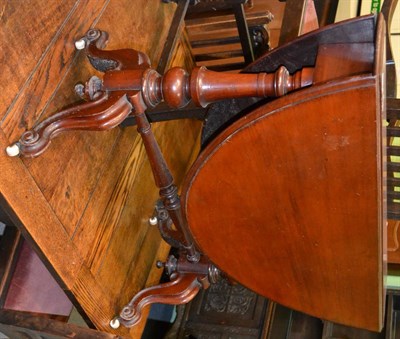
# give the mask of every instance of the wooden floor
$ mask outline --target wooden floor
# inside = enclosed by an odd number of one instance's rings
[[[154,268],[155,261],[165,257],[169,249],[161,240],[157,229],[147,224],[158,195],[142,143],[134,127],[123,129],[117,128],[108,132],[71,132],[54,139],[48,150],[40,158],[30,159],[10,158],[0,151],[0,187],[3,205],[13,217],[14,221],[22,230],[24,235],[39,252],[66,292],[80,309],[97,328],[104,331],[110,331],[109,322],[139,289],[158,282],[161,271]],[[3,42],[0,81],[3,85],[0,101],[0,146],[3,150],[36,122],[79,100],[74,91],[74,84],[85,81],[96,72],[91,68],[83,53],[75,50],[74,41],[84,35],[89,28],[94,27],[107,31],[111,37],[107,48],[133,48],[147,53],[156,68],[176,5],[163,3],[159,0],[113,1],[106,0],[90,1],[65,0],[61,1],[4,1],[0,6],[1,17],[0,38]],[[187,168],[199,130],[199,124],[188,120],[156,124],[155,134],[179,184]],[[181,47],[175,55],[174,64],[187,64],[187,50]],[[133,337],[139,337],[140,326],[130,332]],[[121,329],[118,334],[128,334],[127,330]]]

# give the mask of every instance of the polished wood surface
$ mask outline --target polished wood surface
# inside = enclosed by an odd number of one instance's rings
[[[373,71],[374,60],[375,56],[375,48],[373,42],[360,42],[362,43],[344,44],[337,43],[327,44],[321,44],[318,49],[318,57],[316,63],[316,71],[313,79],[314,83],[318,83],[336,79],[345,76],[355,75]],[[340,67],[331,67],[334,65],[340,65]]]
[[[375,109],[379,98],[376,76],[368,76],[344,80],[335,84],[316,86],[277,100],[262,107],[234,124],[212,142],[199,157],[186,180],[184,201],[189,227],[197,244],[217,266],[238,282],[279,303],[315,316],[354,326],[378,330],[382,327],[383,293],[383,213],[381,165],[375,158],[380,146],[380,112]],[[370,311],[358,312],[361,304]],[[341,108],[343,102],[347,102],[346,109]]]
[[[318,21],[313,0],[285,0],[285,7],[279,39],[279,45],[281,45],[289,42],[301,35],[316,29],[319,27]]]
[[[6,151],[9,156],[36,157],[45,152],[53,138],[65,131],[83,130],[92,131],[112,130],[124,121],[129,114],[133,115],[146,148],[157,187],[164,189],[172,182],[171,174],[167,173],[168,167],[162,158],[162,154],[152,133],[145,112],[148,107],[154,107],[163,102],[173,108],[183,108],[191,101],[198,106],[206,107],[211,103],[222,100],[247,97],[279,97],[312,84],[314,80],[314,68],[306,67],[290,75],[285,66],[280,66],[275,72],[251,74],[227,74],[207,70],[204,66],[194,68],[190,75],[182,67],[173,67],[162,76],[150,67],[150,61],[144,53],[131,49],[107,50],[103,49],[108,37],[106,32],[92,28],[78,41],[85,45],[85,50],[92,65],[95,69],[105,73],[102,79],[93,75],[85,84],[76,85],[77,94],[86,101],[57,112],[23,133],[19,140],[8,147]],[[148,137],[152,139],[151,143],[147,142]],[[160,162],[155,168],[157,158]],[[344,56],[341,49],[339,55]],[[154,147],[148,148],[150,144]]]
[[[143,146],[135,127],[104,132],[71,132],[68,137],[54,140],[51,149],[37,159],[8,158],[3,150],[0,155],[1,163],[0,187],[2,202],[24,235],[41,255],[63,288],[82,312],[99,329],[110,332],[109,322],[135,293],[144,287],[158,282],[161,271],[155,268],[155,262],[166,257],[169,246],[163,243],[157,229],[149,226],[147,218],[152,215],[157,193]],[[176,6],[156,0],[138,0],[133,7],[131,1],[71,1],[57,2],[43,1],[6,2],[1,5],[2,20],[0,35],[2,42],[3,68],[0,79],[4,86],[0,103],[0,144],[3,149],[38,121],[79,100],[74,91],[74,84],[88,78],[93,72],[84,54],[75,50],[74,41],[84,35],[90,27],[99,27],[109,32],[112,36],[107,49],[132,48],[146,52],[156,66]],[[200,126],[191,120],[156,125],[155,134],[179,186],[187,167]],[[179,47],[173,60],[174,64],[190,66],[187,50]],[[142,323],[129,334],[136,339],[140,337]],[[117,333],[128,334],[128,330],[121,329]]]
[[[150,61],[146,55],[133,49],[103,50],[108,34],[100,30],[91,29],[78,41],[83,43],[89,59],[94,68],[105,73],[103,80],[93,77],[79,88],[78,94],[89,101],[58,112],[23,133],[18,142],[11,147],[17,147],[22,157],[33,157],[41,155],[47,149],[52,138],[64,131],[73,130],[107,130],[115,128],[131,111],[135,118],[138,132],[141,136],[152,171],[155,183],[159,190],[160,199],[157,204],[169,218],[157,211],[156,223],[164,240],[171,245],[180,249],[180,255],[191,266],[187,272],[181,271],[182,265],[175,266],[172,259],[168,265],[170,275],[175,274],[174,284],[163,284],[142,290],[123,308],[119,315],[109,323],[112,328],[118,328],[121,324],[128,328],[138,324],[142,318],[142,310],[145,306],[155,302],[176,303],[186,303],[196,295],[201,286],[206,287],[219,276],[219,271],[205,258],[205,265],[200,263],[201,256],[194,246],[186,221],[183,217],[177,187],[148,121],[145,111],[147,106],[154,106],[164,99],[166,103],[174,107],[184,106],[190,97],[197,105],[206,106],[211,102],[224,98],[251,96],[279,96],[312,84],[313,68],[305,68],[291,75],[284,66],[279,67],[275,73],[243,74],[222,74],[207,71],[204,67],[194,69],[190,76],[183,68],[175,67],[162,76],[150,68]],[[204,266],[205,271],[198,271],[198,265]],[[171,229],[170,223],[174,224],[175,230]],[[89,255],[89,264],[94,259]],[[9,151],[9,146],[6,154],[13,156]]]
[[[213,140],[200,155],[185,180],[182,200],[189,227],[197,245],[222,270],[233,279],[268,298],[287,306],[324,319],[353,326],[379,331],[383,327],[386,221],[386,208],[383,197],[384,163],[384,146],[385,134],[382,124],[384,117],[382,75],[384,71],[384,29],[381,17],[376,30],[375,49],[368,45],[362,48],[367,58],[351,58],[352,47],[339,45],[338,54],[343,54],[343,70],[326,71],[332,56],[327,45],[319,60],[317,56],[314,74],[318,81],[313,86],[267,103],[235,122]],[[369,312],[360,312],[361,307]]]
[[[240,120],[219,136],[200,156],[188,177],[184,191],[186,214],[193,235],[200,249],[233,278],[256,291],[290,306],[331,320],[378,330],[382,323],[383,288],[382,238],[384,215],[381,187],[380,143],[381,135],[380,117],[382,54],[374,53],[375,70],[370,71],[370,58],[360,71],[363,75],[342,74],[334,81],[318,66],[323,76],[314,86],[268,104]],[[154,282],[159,275],[150,272],[156,256],[166,253],[157,231],[149,228],[145,216],[150,214],[156,195],[148,175],[150,167],[144,160],[144,148],[133,129],[115,130],[103,134],[75,133],[69,138],[57,139],[52,150],[37,159],[11,159],[0,155],[2,173],[0,185],[4,208],[52,268],[63,287],[82,310],[99,329],[110,331],[109,322],[131,295],[148,283]],[[6,108],[0,133],[0,143],[5,147],[19,133],[68,103],[63,97],[76,80],[89,72],[85,65],[73,77],[68,70],[83,61],[72,57],[63,77],[48,97],[43,112],[30,113],[29,106],[23,111],[12,112],[13,104]],[[158,42],[170,17],[163,12],[164,20],[156,21],[163,5],[156,1],[143,3],[144,8],[134,25],[154,23],[153,30],[126,47],[126,36],[133,22],[132,13],[119,16],[121,8],[111,2],[101,9],[95,25],[118,19],[119,32],[112,48],[135,47],[150,38]],[[178,185],[184,174],[197,132],[196,126],[187,123],[156,128],[156,136],[176,175]],[[74,4],[38,63],[31,71],[45,70],[41,63],[53,47],[63,43],[63,31],[78,5]],[[354,304],[359,305],[367,284],[369,294],[362,299],[374,309],[368,314],[355,314]],[[137,111],[136,119],[143,135],[148,132],[147,124],[139,123],[145,108]],[[316,301],[326,295],[334,307],[328,310]],[[24,92],[27,87],[22,86],[15,98],[36,93]],[[265,243],[274,237],[278,240],[265,252]],[[148,147],[149,140],[144,137],[146,152],[154,152],[154,148]],[[376,50],[381,51],[381,35],[377,35]],[[35,78],[27,71],[25,84]],[[356,270],[361,261],[352,258],[362,258],[363,270]],[[161,188],[172,180],[159,180]],[[355,246],[348,246],[348,239],[355,239]],[[137,336],[139,332],[130,331],[131,336]],[[301,66],[309,66],[304,58]],[[347,102],[346,111],[340,105]],[[47,72],[36,75],[41,79]],[[227,166],[233,162],[241,166]],[[171,133],[178,127],[180,133]],[[179,153],[175,144],[180,142]],[[118,333],[129,334],[125,329]]]
[[[375,39],[375,27],[376,19],[372,16],[363,16],[351,20],[342,22],[322,28],[316,31],[303,35],[286,45],[273,49],[262,57],[258,59],[243,70],[244,73],[274,72],[279,66],[283,65],[288,69],[291,74],[304,67],[312,67],[316,66],[316,61],[319,49],[321,45],[340,44],[345,44],[349,46],[356,43],[374,43]],[[256,106],[254,98],[246,98],[215,103],[209,109],[206,117],[202,134],[202,145],[207,144],[224,127],[229,125],[229,120],[234,120],[236,115],[240,115],[242,111],[250,111],[252,106]],[[336,67],[337,60],[332,66],[334,72],[340,72],[341,67]],[[354,61],[354,58],[345,58],[350,61]]]

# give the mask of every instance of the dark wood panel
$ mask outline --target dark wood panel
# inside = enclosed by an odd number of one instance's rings
[[[313,82],[317,83],[336,79],[341,77],[366,73],[372,73],[373,69],[375,54],[374,43],[353,43],[351,44],[331,44],[327,45],[323,44],[319,46],[318,52],[318,56],[315,67]],[[332,65],[338,65],[338,67],[332,67]]]

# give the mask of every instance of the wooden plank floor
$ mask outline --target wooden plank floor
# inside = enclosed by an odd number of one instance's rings
[[[71,132],[57,137],[43,155],[34,159],[8,158],[4,151],[0,152],[0,190],[4,206],[45,261],[67,293],[98,329],[127,336],[128,330],[112,331],[108,322],[134,294],[146,285],[157,283],[161,271],[153,269],[155,261],[166,256],[168,248],[161,240],[157,230],[148,225],[147,218],[151,215],[157,193],[143,146],[134,126],[105,132]],[[111,1],[107,0],[91,1],[70,0],[61,2],[39,0],[18,2],[13,1],[1,3],[0,40],[6,42],[2,47],[2,69],[0,80],[3,85],[0,103],[0,145],[3,150],[37,122],[53,114],[58,110],[79,100],[74,93],[74,85],[97,73],[90,66],[82,52],[75,51],[74,41],[85,34],[92,26],[106,31],[111,35],[107,49],[132,48],[146,52],[156,67],[175,8],[175,4],[163,4],[160,0]],[[187,168],[199,130],[199,124],[188,120],[161,123],[154,127],[157,138],[179,184]],[[180,47],[173,64],[190,64],[185,47]],[[139,338],[143,324],[130,331],[131,338]]]

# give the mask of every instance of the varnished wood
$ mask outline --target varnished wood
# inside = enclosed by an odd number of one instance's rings
[[[7,11],[10,11],[11,19],[0,31],[3,35],[2,41],[16,40],[17,35],[22,42],[6,44],[5,56],[9,55],[1,80],[8,83],[7,88],[10,94],[4,93],[4,104],[1,108],[3,118],[2,127],[8,137],[12,138],[26,129],[31,127],[36,120],[43,114],[49,101],[57,89],[60,80],[65,77],[76,53],[73,41],[83,32],[90,28],[90,25],[97,21],[102,12],[106,8],[108,1],[104,0],[95,4],[88,2],[78,2],[74,7],[74,1],[69,1],[58,5],[64,7],[71,6],[68,14],[60,9],[53,8],[44,1],[40,3],[35,3],[34,10],[29,2],[23,3],[27,8],[18,5],[18,11],[12,12],[12,8],[17,5],[13,2],[5,5],[4,17],[8,17]],[[21,15],[31,15],[39,19],[31,22],[30,29],[34,32],[40,32],[42,27],[47,34],[41,34],[40,39],[33,36],[26,36],[24,32],[24,26],[20,24]],[[58,44],[51,41],[53,37],[51,34],[64,37],[68,44]],[[43,26],[43,21],[38,18],[47,16],[52,18],[46,22],[49,26],[54,25],[51,29]],[[15,89],[11,83],[18,79],[21,83]],[[28,73],[33,75],[21,86]],[[44,52],[48,45],[52,46],[51,52]],[[36,11],[42,15],[32,15],[32,11]],[[65,25],[61,26],[61,21],[56,20],[65,20]],[[54,31],[58,26],[62,27],[60,31]],[[15,100],[11,103],[6,101],[10,98]],[[23,118],[16,120],[23,112]],[[13,57],[12,53],[16,53],[18,57]],[[29,60],[27,65],[22,61]],[[6,72],[12,72],[12,77]],[[37,54],[30,55],[33,51]],[[11,93],[15,93],[14,99]],[[57,12],[57,16],[52,15]]]
[[[246,73],[271,72],[277,69],[281,65],[285,65],[291,74],[300,69],[306,66],[311,67],[315,66],[318,50],[321,45],[334,44],[371,43],[375,42],[375,20],[374,16],[366,16],[353,19],[348,22],[342,22],[322,28],[316,31],[303,35],[284,46],[273,49],[262,57],[258,59],[243,70]],[[228,121],[241,111],[246,110],[250,110],[251,106],[255,104],[255,99],[246,99],[220,102],[213,105],[209,108],[203,129],[202,142],[203,146],[215,136],[218,129],[229,124]]]
[[[313,87],[277,100],[260,108],[231,126],[214,140],[202,153],[189,174],[184,186],[184,206],[190,229],[196,242],[212,261],[234,279],[255,291],[284,305],[325,319],[380,331],[383,323],[383,265],[384,209],[382,197],[382,163],[376,161],[376,152],[381,148],[381,112],[375,108],[380,99],[377,90],[379,78],[370,76],[349,78],[337,82]],[[357,306],[368,304],[368,312],[359,312]],[[224,250],[211,244],[222,241]],[[342,102],[347,102],[347,110],[341,108]]]
[[[187,273],[185,274],[176,274],[172,276],[170,282],[154,286],[141,291],[132,299],[128,305],[123,308],[119,317],[115,319],[124,325],[124,326],[131,327],[137,324],[142,319],[142,309],[150,304],[160,302],[166,304],[173,304],[171,305],[186,303],[192,300],[198,293],[202,286],[202,281],[197,273],[193,274]],[[203,275],[203,279],[207,279]]]
[[[352,44],[321,44],[318,50],[318,56],[315,69],[313,81],[316,83],[333,80],[341,77],[366,73],[372,73],[374,65],[375,52],[374,43],[354,43]],[[339,64],[340,62],[340,67],[332,67],[332,65]]]
[[[125,93],[114,92],[113,95],[103,95],[95,101],[83,104],[73,108],[62,111],[51,117],[35,127],[34,129],[24,132],[20,139],[18,144],[23,155],[29,157],[37,156],[43,153],[49,145],[52,138],[58,134],[66,130],[77,130],[81,129],[100,130],[106,130],[111,129],[117,126],[128,116],[132,109],[132,107]]]
[[[191,235],[188,232],[186,221],[182,215],[180,200],[177,188],[157,142],[155,138],[145,114],[145,105],[142,96],[140,92],[136,92],[130,99],[135,109],[134,114],[136,118],[139,133],[141,136],[149,159],[156,185],[160,190],[160,197],[174,225],[177,229],[179,238],[177,239],[186,251],[188,260],[196,262],[200,260],[200,255],[195,249]]]
[[[377,142],[380,137],[379,114],[376,110],[376,102],[380,101],[379,80],[381,76],[381,65],[370,74],[323,85],[318,85],[288,98],[271,103],[266,115],[262,108],[241,120],[218,139],[224,143],[223,148],[210,146],[200,158],[189,177],[197,179],[203,175],[204,184],[199,186],[201,201],[188,200],[188,207],[193,202],[194,209],[187,214],[189,221],[193,222],[192,231],[199,245],[233,277],[261,293],[274,293],[275,297],[285,303],[304,308],[306,311],[344,322],[354,321],[358,326],[377,328],[381,327],[382,286],[381,273],[384,267],[380,261],[383,250],[375,235],[381,231],[383,218],[381,187],[380,165],[370,159],[380,159],[380,146]],[[158,253],[157,230],[143,230],[144,219],[135,222],[135,233],[130,227],[133,220],[141,218],[144,213],[137,213],[124,205],[131,197],[127,197],[136,185],[142,185],[144,206],[142,211],[150,211],[147,190],[150,186],[148,182],[138,183],[137,172],[130,171],[130,166],[138,166],[132,154],[144,154],[143,148],[133,149],[133,144],[138,145],[136,135],[129,131],[114,130],[105,137],[97,137],[100,141],[95,147],[84,134],[75,134],[76,140],[56,143],[56,150],[63,150],[58,158],[53,152],[50,158],[49,167],[43,170],[34,159],[23,162],[18,159],[4,161],[7,175],[16,174],[23,179],[24,187],[13,190],[11,178],[1,178],[1,191],[10,214],[24,231],[26,236],[36,241],[37,247],[55,269],[65,287],[77,300],[99,329],[110,330],[108,323],[110,316],[138,286],[143,285],[143,272],[147,274],[154,254]],[[163,159],[152,134],[150,139],[145,135],[150,130],[144,115],[145,106],[141,96],[130,93],[129,101],[135,108],[136,118],[154,169],[154,162],[162,165],[155,172],[156,181],[162,190],[168,188],[172,181]],[[354,285],[354,278],[359,278],[373,290],[367,297],[368,304],[378,306],[370,315],[348,316],[355,312],[339,297],[337,301],[331,295],[331,301],[337,303],[331,313],[314,303],[329,288],[357,302],[359,297]],[[286,203],[287,211],[284,204],[280,204],[269,214],[263,211],[265,195],[251,196],[245,202],[237,200],[237,193],[244,193],[243,186],[237,186],[237,177],[224,174],[220,166],[212,167],[214,152],[225,157],[232,154],[241,166],[230,169],[248,182],[255,194],[266,191]],[[269,229],[254,228],[254,224],[258,226],[266,219],[275,223],[293,236],[292,242],[285,242],[280,248],[289,248],[290,255],[279,257],[280,252],[272,251],[265,257],[259,255],[258,248],[263,246],[262,240],[269,240],[272,234]],[[355,198],[349,202],[344,196],[351,182],[356,187],[354,192],[364,197],[365,187],[349,168],[345,166],[344,158],[350,158],[362,164],[364,176],[372,180],[375,186],[369,187],[368,195],[363,203],[357,204]],[[92,146],[97,149],[93,158],[91,149],[84,150],[83,154],[73,154],[74,159],[81,159],[87,178],[76,180],[76,164],[70,160],[67,175],[63,173],[61,183],[56,180],[60,177],[50,170],[54,167],[62,171],[69,151],[75,147],[77,141],[88,147]],[[290,81],[287,73],[272,84],[260,86],[252,74],[251,89],[245,95],[264,94],[273,89],[277,95],[285,94],[287,89],[297,89],[292,83],[298,83],[296,75]],[[199,72],[191,86],[191,95],[198,103],[207,105],[209,101],[220,99],[220,92],[216,96],[205,91],[210,83],[205,81],[206,86],[197,88],[196,83],[205,80],[204,74]],[[244,226],[253,233],[242,232],[241,223],[248,215],[241,213],[238,220],[232,220],[233,213],[221,214],[221,207],[232,199],[235,212],[248,212],[248,204],[257,209],[249,220],[254,222]],[[343,183],[334,186],[328,194],[326,206],[318,205],[318,223],[308,217],[314,213],[316,197],[323,196],[320,191],[337,176],[343,176]],[[208,248],[210,233],[223,241],[234,240],[238,247],[224,251],[222,260],[215,246]],[[274,168],[269,168],[271,158],[279,164],[285,164],[284,175],[296,174],[296,181],[288,186],[284,186]],[[73,203],[63,204],[64,199],[69,200],[71,196],[71,182],[79,188],[79,180],[85,183],[85,198],[76,198],[79,208],[75,208]],[[276,155],[276,145],[269,144],[274,136],[286,145],[288,139],[287,130],[302,147],[289,147]],[[373,116],[361,126],[368,131],[365,138],[360,129],[348,130],[354,123],[351,113],[363,110],[363,118]],[[359,236],[361,226],[368,225],[363,241],[349,249],[344,246],[344,235]],[[347,258],[362,256],[366,259],[366,269],[361,272],[361,276],[351,276],[354,268]],[[39,215],[33,220],[18,201],[39,201]],[[286,264],[288,269],[285,278],[288,294],[284,296],[276,272]],[[354,106],[354,110],[350,110],[336,119],[336,109],[341,101],[350,101]],[[51,252],[60,248],[60,243],[74,253],[74,258],[63,258],[59,252],[54,260]],[[247,171],[248,164],[237,158],[239,154],[252,160],[262,158],[262,165]],[[104,172],[115,184],[110,192],[98,186]],[[260,182],[258,174],[248,178],[249,174],[266,173],[268,168],[272,171],[273,182]],[[321,225],[325,226],[329,235],[321,240],[322,250],[316,249],[320,244],[315,235]],[[340,275],[340,283],[335,276],[314,273],[315,266],[321,271],[325,266]],[[45,236],[33,224],[47,221],[49,213],[51,221]],[[223,178],[208,180],[207,171],[210,166],[212,172],[223,173]],[[147,241],[150,247],[144,252],[133,248],[132,240],[139,245]],[[310,177],[315,174],[322,183],[320,187],[311,186]],[[321,117],[320,110],[312,106],[318,100],[328,112]],[[334,249],[343,256],[336,259],[328,245],[333,237]],[[186,184],[186,199],[196,187],[188,178],[190,185]],[[219,202],[207,210],[203,204],[217,197]],[[271,280],[266,284],[258,272],[270,272]],[[291,287],[300,282],[308,296],[300,295],[299,290]],[[296,119],[304,108],[304,125],[298,126]],[[225,223],[228,217],[228,228],[215,230],[215,223]],[[362,151],[356,152],[353,144],[347,138],[355,138]],[[173,94],[173,100],[185,93],[184,86]],[[62,235],[53,245],[51,235],[61,231]],[[110,159],[125,159],[122,165],[114,165]],[[341,132],[337,134],[325,134],[320,125],[321,121],[329,132]],[[260,152],[250,146],[261,144],[267,146]],[[242,95],[243,89],[234,88],[232,96]],[[299,183],[306,186],[307,196],[297,187]],[[122,258],[120,266],[115,270],[115,258]],[[162,98],[158,92],[143,98]],[[89,224],[88,230],[82,230],[82,219]],[[375,53],[375,62],[380,65],[381,55]],[[68,266],[70,259],[77,266],[65,268],[60,263]],[[106,210],[98,210],[97,202],[106,206]],[[87,160],[92,161],[95,168],[87,168]],[[176,164],[182,174],[186,165]],[[236,257],[238,248],[243,250],[241,258]],[[311,291],[321,286],[325,286],[311,296]],[[106,90],[113,91],[113,79]],[[159,82],[159,76],[152,74],[155,83]],[[258,246],[249,246],[254,237]],[[293,199],[287,200],[285,194],[287,190]],[[151,168],[141,164],[144,173]],[[224,187],[224,194],[218,196],[218,190]],[[94,213],[93,219],[86,215],[86,211]],[[233,145],[237,146],[234,150],[223,153]],[[275,199],[268,202],[268,207],[274,206]],[[330,210],[331,202],[336,209],[334,214]],[[262,139],[266,130],[270,139]],[[2,133],[2,145],[8,139]],[[309,149],[321,151],[309,155]],[[318,168],[321,161],[331,161]],[[114,90],[122,90],[119,82]],[[119,175],[117,179],[113,179],[116,169]],[[378,225],[378,231],[372,227],[373,222]],[[287,159],[296,159],[287,166]],[[121,149],[124,143],[130,146],[126,149]],[[123,84],[125,90],[127,85],[128,76]],[[73,76],[64,83],[71,84]],[[288,127],[282,133],[281,125]],[[367,107],[368,99],[374,103]],[[143,207],[135,200],[135,206]],[[283,90],[277,85],[284,83]],[[305,237],[312,242],[304,243]],[[181,81],[186,75],[181,72]],[[178,98],[177,106],[183,101]],[[306,230],[303,234],[299,225]],[[69,214],[74,217],[70,223]],[[196,291],[197,286],[188,289]],[[250,136],[244,131],[251,130]],[[373,229],[375,238],[370,236]],[[208,165],[203,168],[205,159]],[[349,221],[357,223],[354,227]],[[227,210],[232,207],[228,202]],[[137,80],[132,86],[138,86]],[[33,191],[34,197],[28,197]],[[125,18],[128,23],[132,18]],[[374,148],[373,157],[370,149]],[[230,177],[230,182],[223,187]],[[234,187],[234,192],[227,194]],[[298,206],[305,207],[305,212]],[[207,195],[216,190],[212,196]],[[241,226],[232,232],[237,225]],[[339,152],[331,155],[331,151]],[[200,176],[197,171],[201,167]],[[100,221],[97,225],[93,220]],[[374,204],[371,200],[377,199]],[[98,197],[97,201],[91,199]],[[283,216],[283,221],[278,219]]]
[[[207,72],[205,68],[199,68],[195,69],[191,76],[190,83],[191,96],[194,102],[200,106],[205,107],[213,102],[228,98],[253,97],[279,97],[297,89],[311,85],[313,77],[313,69],[305,69],[291,76],[285,67],[281,67],[275,73],[271,74],[262,73],[258,74],[219,74],[215,72]]]
[[[338,81],[310,88],[267,104],[236,122],[215,139],[202,153],[189,174],[184,187],[185,212],[195,241],[205,253],[231,277],[275,301],[320,317],[379,331],[383,322],[383,292],[385,221],[382,186],[383,167],[382,148],[382,117],[380,107],[382,88],[381,75],[383,71],[383,25],[378,23],[373,67],[370,52],[365,68],[361,62],[359,72],[366,75],[349,77],[345,74],[331,74],[322,78],[328,80],[339,77]],[[368,302],[371,312],[358,317],[355,305]],[[362,257],[363,272],[357,271],[357,262],[353,268],[353,260],[365,252],[369,254]],[[319,300],[332,297],[330,309],[324,308]],[[348,247],[348,237],[358,238],[361,233],[363,238]],[[320,76],[323,69],[316,67],[314,77]],[[345,110],[341,109],[340,102],[348,102]],[[344,164],[349,158],[358,165]],[[356,188],[354,194],[349,194],[349,186]],[[233,165],[228,171],[223,169],[227,163]],[[277,143],[284,145],[276,151]],[[239,178],[246,178],[245,186]],[[264,245],[271,240],[270,246]]]
[[[310,67],[302,69],[291,75],[284,66],[280,66],[275,72],[252,74],[225,74],[209,71],[204,67],[196,67],[190,75],[182,68],[176,67],[169,69],[163,77],[149,67],[148,57],[143,53],[131,49],[111,50],[107,51],[101,50],[108,36],[104,31],[90,29],[80,41],[85,42],[88,57],[95,68],[105,73],[102,80],[96,77],[91,77],[79,92],[90,102],[74,106],[56,113],[22,134],[18,141],[6,149],[7,153],[11,156],[21,155],[25,157],[35,157],[41,155],[48,147],[52,139],[63,131],[74,130],[107,130],[116,128],[132,111],[138,125],[143,125],[142,118],[148,119],[143,115],[148,106],[153,107],[164,101],[171,107],[181,108],[187,105],[191,99],[197,106],[206,107],[211,103],[224,99],[229,99],[247,97],[278,97],[312,84],[314,70]],[[153,171],[158,187],[164,187],[169,180],[158,178],[164,171]],[[145,141],[143,131],[145,127],[138,127]],[[151,159],[154,151],[148,151]],[[167,169],[165,164],[159,168]],[[156,158],[161,159],[160,152]],[[136,115],[139,110],[142,114]]]
[[[132,295],[144,286],[158,282],[161,271],[155,268],[156,260],[164,259],[170,249],[162,243],[157,229],[148,226],[147,217],[152,214],[157,195],[144,149],[134,128],[104,132],[73,132],[63,140],[54,139],[50,149],[39,158],[1,162],[0,189],[4,204],[16,220],[25,237],[29,239],[83,315],[99,329],[110,332],[109,322]],[[165,39],[175,9],[157,0],[135,1],[135,7],[141,7],[140,16],[129,1],[122,0],[117,2],[101,1],[88,2],[68,1],[58,4],[28,1],[17,5],[9,1],[1,5],[2,21],[0,28],[1,40],[5,42],[3,50],[7,60],[0,78],[7,84],[0,105],[2,118],[0,143],[2,148],[23,131],[32,127],[39,119],[43,119],[79,100],[74,91],[75,84],[94,75],[84,53],[75,51],[74,41],[84,35],[90,27],[98,27],[112,33],[107,49],[129,48],[144,51],[156,65],[162,50],[161,42]],[[190,120],[157,125],[155,133],[179,185],[186,170],[199,130],[199,124]],[[179,51],[174,59],[175,66],[190,65],[185,59],[189,54]],[[143,322],[129,332],[133,338],[141,338]],[[142,28],[143,33],[132,39],[132,33]],[[128,331],[121,328],[117,333],[127,335]]]
[[[157,267],[164,267],[170,278],[169,282],[154,285],[140,291],[124,306],[119,315],[110,323],[115,327],[119,327],[121,324],[126,327],[133,327],[141,320],[144,312],[149,305],[156,303],[179,305],[188,303],[195,297],[202,288],[207,289],[210,285],[211,279],[214,284],[219,276],[219,271],[213,266],[209,262],[207,258],[203,257],[198,262],[189,261],[186,257],[186,250],[180,249],[179,259],[171,255],[165,263],[157,262]]]

